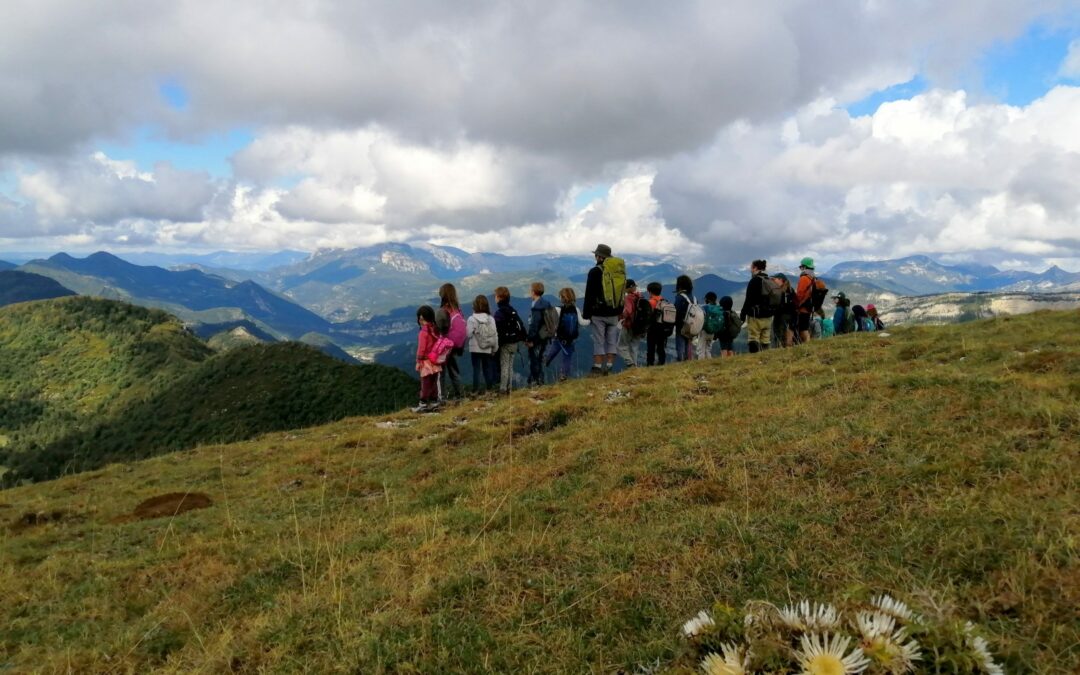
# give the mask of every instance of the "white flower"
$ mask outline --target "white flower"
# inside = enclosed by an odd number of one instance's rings
[[[909,622],[918,618],[907,605],[901,601],[897,600],[886,594],[882,594],[872,599],[872,605],[882,612],[891,616],[902,622]]]
[[[803,675],[852,675],[863,672],[869,664],[861,649],[857,648],[847,653],[850,638],[839,635],[834,636],[814,634],[801,636],[800,649],[795,652]]]
[[[896,620],[893,616],[880,612],[869,612],[861,611],[856,614],[855,623],[856,628],[865,640],[869,640],[881,635],[889,635],[894,631]]]
[[[974,636],[968,639],[968,643],[971,647],[982,671],[990,675],[1004,675],[1004,669],[994,661],[985,639],[979,636]]]
[[[812,604],[808,601],[804,600],[797,605],[784,607],[778,610],[781,622],[791,629],[802,631],[822,631],[831,630],[839,626],[839,615],[836,609],[832,606],[824,603],[820,604]]]
[[[683,625],[682,630],[684,634],[687,638],[693,638],[711,629],[715,624],[712,618],[706,610],[701,610],[698,615],[689,620]]]
[[[724,642],[721,646],[723,654],[711,653],[705,656],[700,665],[701,669],[709,675],[744,675],[748,672],[750,656],[745,647],[738,647]]]

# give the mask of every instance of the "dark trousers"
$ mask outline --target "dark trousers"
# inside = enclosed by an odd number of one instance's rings
[[[433,374],[421,377],[420,396],[420,402],[425,403],[434,402],[438,400],[439,379],[440,373]]]
[[[549,341],[537,338],[528,349],[529,365],[530,372],[528,381],[529,383],[544,384],[544,356],[546,352]]]
[[[448,354],[441,373],[442,394],[443,398],[459,398],[463,396],[464,392],[461,380],[460,369],[457,360],[459,356],[463,353],[462,350],[455,348]]]
[[[492,354],[473,352],[471,354],[471,363],[473,371],[473,390],[476,392],[484,392],[489,388],[493,389],[498,385],[499,371],[496,356]]]
[[[667,334],[657,331],[650,330],[647,335],[646,341],[647,347],[647,358],[646,363],[648,366],[657,365],[664,365],[666,362],[666,347],[668,338]]]

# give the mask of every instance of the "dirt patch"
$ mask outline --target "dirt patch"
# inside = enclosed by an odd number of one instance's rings
[[[11,523],[10,528],[13,532],[19,532],[49,523],[64,521],[67,512],[60,510],[45,512],[28,512],[16,519]]]
[[[545,433],[566,425],[582,414],[583,410],[571,407],[561,407],[539,414],[526,417],[520,417],[515,421],[511,432],[513,436],[520,436],[537,433]]]
[[[201,493],[170,493],[145,500],[137,505],[132,515],[135,519],[144,520],[170,516],[193,510],[207,508],[213,504],[209,496]]]
[[[10,504],[2,503],[0,503],[0,510],[12,508]]]

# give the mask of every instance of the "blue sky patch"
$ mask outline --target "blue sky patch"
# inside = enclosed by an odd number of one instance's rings
[[[1018,106],[1025,106],[1042,96],[1060,82],[1058,72],[1067,54],[1070,42],[1080,36],[1080,31],[1055,29],[1036,24],[1013,42],[995,44],[984,54],[979,64],[985,91],[1002,102]]]
[[[251,129],[237,128],[227,132],[209,135],[194,141],[180,141],[167,138],[161,131],[151,127],[143,127],[127,142],[115,142],[100,144],[97,148],[114,160],[134,160],[141,171],[151,171],[156,162],[167,161],[177,168],[194,171],[205,170],[218,179],[232,177],[232,167],[229,161],[230,157],[253,141],[254,135]]]
[[[584,208],[593,201],[606,198],[611,188],[611,183],[602,183],[587,186],[575,195],[574,204],[575,209],[580,210]]]
[[[919,75],[908,81],[880,90],[861,100],[845,106],[845,108],[851,117],[856,117],[874,114],[882,104],[893,101],[910,99],[926,91],[929,83],[920,75]]]
[[[179,111],[183,111],[187,109],[190,101],[190,97],[187,91],[179,81],[174,79],[163,80],[159,85],[159,92],[162,97],[171,108]]]

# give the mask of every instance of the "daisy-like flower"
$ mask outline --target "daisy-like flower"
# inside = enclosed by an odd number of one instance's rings
[[[707,611],[702,610],[697,615],[686,622],[682,627],[683,633],[689,640],[701,634],[706,632],[715,626],[714,621]]]
[[[918,618],[915,614],[906,604],[901,601],[897,600],[886,594],[883,594],[873,598],[871,604],[880,611],[893,617],[902,622],[906,623]]]
[[[861,611],[856,614],[854,623],[856,628],[864,640],[870,640],[877,636],[892,634],[895,628],[896,619],[892,616],[879,611],[871,612]]]
[[[994,661],[985,639],[979,636],[971,636],[968,641],[981,670],[989,675],[1004,675],[1004,669]]]
[[[804,600],[797,605],[791,605],[778,609],[780,621],[790,629],[800,631],[827,631],[839,627],[840,619],[839,614],[833,606],[825,603],[813,604],[808,601]]]
[[[700,665],[702,671],[709,675],[744,675],[748,672],[750,656],[745,647],[737,647],[728,643],[721,644],[722,654],[712,653],[705,656]]]
[[[895,675],[910,672],[914,669],[914,662],[921,660],[920,645],[913,639],[908,638],[906,628],[895,629],[895,618],[880,612],[859,612],[856,616],[855,625],[862,637],[860,646],[866,656],[881,667],[884,671]]]
[[[853,675],[861,672],[867,668],[870,662],[866,659],[861,649],[857,647],[848,653],[849,638],[845,636],[812,634],[814,635],[803,635],[800,640],[800,649],[795,652],[803,675]]]

